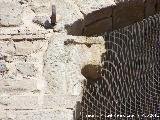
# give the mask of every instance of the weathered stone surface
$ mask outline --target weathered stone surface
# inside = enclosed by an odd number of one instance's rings
[[[2,105],[4,106],[4,110],[8,109],[9,110],[25,110],[29,109],[31,110],[35,109],[34,110],[38,108],[39,104],[38,103],[38,96],[32,96],[34,95],[30,96],[21,96],[13,95],[11,96],[8,95],[4,96],[0,96],[0,101],[1,105]]]
[[[25,41],[15,42],[16,54],[17,55],[27,55],[34,54],[45,51],[45,49],[47,45],[48,42],[43,40],[41,41],[35,41],[31,42],[29,41]]]
[[[142,0],[138,1],[132,1],[121,3],[117,3],[117,4],[113,10],[113,29],[116,29],[127,26],[128,25],[132,24],[143,19],[144,17],[144,1]]]
[[[61,0],[57,0],[56,2],[57,18],[57,22],[55,27],[54,28],[55,31],[59,31],[59,32],[61,31],[69,33],[67,34],[76,35],[82,35],[83,21],[83,16],[81,12],[79,10],[78,6],[76,5],[71,1]]]
[[[23,11],[23,10],[19,3],[13,2],[7,2],[1,1],[0,4],[0,26],[7,26],[5,27],[12,26],[18,26],[22,24],[21,15]]]
[[[5,73],[5,71],[6,73],[8,69],[7,68],[5,62],[0,61],[0,75]]]
[[[69,36],[64,34],[55,34],[55,35],[51,37],[48,48],[44,57],[45,62],[44,71],[44,76],[48,83],[48,85],[53,94],[65,94],[76,95],[80,95],[82,91],[83,82],[85,78],[82,76],[81,71],[82,67],[87,64],[91,63],[96,64],[100,64],[101,58],[101,54],[106,51],[105,50],[104,42],[103,38],[99,37],[88,38],[84,37]],[[64,41],[68,41],[67,43]],[[61,76],[60,80],[59,76]]]
[[[82,31],[84,27],[83,35],[94,35],[100,34],[106,31],[110,31],[114,25],[115,28],[123,27],[142,19],[144,15],[148,16],[154,13],[154,4],[153,0],[147,0],[145,3],[140,0],[120,0],[106,0],[56,0],[57,14],[57,22],[53,30],[48,30],[40,26],[46,26],[45,21],[50,19],[51,11],[51,7],[50,0],[14,0],[19,2],[23,8],[21,18],[24,24],[19,27],[20,23],[13,21],[14,25],[10,24],[6,20],[8,26],[17,26],[15,27],[0,27],[0,60],[4,61],[3,65],[6,65],[8,70],[6,74],[0,76],[0,120],[73,120],[74,113],[76,102],[81,100],[83,86],[83,82],[88,79],[88,81],[97,79],[101,77],[98,73],[101,62],[101,56],[105,51],[104,41],[102,37],[87,37],[81,36],[77,37],[77,35],[82,35]],[[5,7],[0,7],[0,11],[5,8],[4,14],[10,14],[13,12],[7,11]],[[49,47],[47,41],[51,34],[52,36],[49,42]],[[15,19],[14,16],[20,13],[16,12],[12,17]],[[156,7],[160,10],[160,6],[158,3]],[[19,10],[18,6],[13,11]],[[135,1],[139,1],[139,3],[133,4]],[[2,0],[10,2],[13,0]],[[80,114],[78,109],[76,114]],[[111,17],[113,12],[113,18]],[[0,20],[1,25],[2,20]]]
[[[14,43],[11,39],[10,41],[1,42],[0,40],[0,50],[1,54],[5,57],[6,56],[13,56],[15,53],[15,48]]]
[[[15,54],[15,50],[14,43],[11,39],[10,41],[0,42],[0,53],[1,55],[0,60],[2,60],[9,63],[13,62],[13,57]]]
[[[64,96],[58,95],[59,96],[53,95],[42,95],[39,93],[35,94],[31,94],[21,95],[1,95],[0,98],[0,106],[3,106],[3,109],[1,107],[0,110],[5,110],[5,109],[12,110],[29,110],[46,109],[70,109],[74,110],[76,106],[77,102],[80,98],[77,96],[67,96],[69,95]],[[19,101],[21,102],[18,102]]]
[[[44,16],[35,16],[35,19],[34,17],[33,22],[42,26],[47,29],[50,28],[52,28],[51,21],[50,22],[50,17]]]
[[[32,10],[38,15],[39,14],[51,15],[51,3],[50,5],[51,1],[49,0],[30,0],[28,1],[30,5]]]
[[[84,27],[84,30],[83,35],[88,36],[95,35],[99,35],[105,32],[113,30],[112,29],[112,18],[110,18],[112,17],[101,20],[89,25]]]
[[[7,117],[6,113],[8,112],[1,110],[0,115],[0,120],[8,120]],[[0,107],[2,107],[1,104]]]
[[[32,6],[32,10],[37,14],[48,13],[50,12],[48,7],[46,6]]]
[[[24,36],[24,34],[27,38],[28,35],[34,35],[32,36],[36,35],[38,36],[42,35],[46,35],[49,31],[48,31],[44,29],[32,29],[28,27],[15,27],[9,28],[11,27],[7,28],[9,27],[4,27],[0,28],[0,34],[1,36],[5,35],[8,36],[6,35],[11,35],[13,37],[20,36]]]
[[[59,108],[70,109],[74,109],[76,106],[77,101],[78,101],[81,99],[77,96],[67,96],[69,95],[63,96],[57,96],[49,95],[45,95],[43,101],[44,99],[42,107],[45,109],[53,109],[51,108],[55,109]]]
[[[76,96],[53,96],[47,95],[43,96],[42,95],[43,99],[40,99],[40,95],[30,95],[32,94],[24,96],[15,95],[9,96],[10,95],[0,96],[0,119],[7,119],[9,118],[13,120],[54,120],[73,120],[73,118],[75,114],[74,112],[76,104]],[[41,100],[43,101],[40,101]]]
[[[37,68],[33,65],[35,64],[25,63],[20,63],[16,64],[16,66],[17,72],[25,76],[30,76],[31,77],[36,76],[37,70]]]
[[[145,5],[145,17],[147,17],[153,15],[154,15],[155,11],[156,13],[156,7],[155,9],[156,4],[156,0],[146,0]]]
[[[55,94],[65,94],[67,93],[67,89],[70,89],[71,86],[68,85],[70,80],[72,79],[73,75],[75,77],[77,77],[72,80],[77,80],[76,83],[79,82],[80,79],[83,80],[83,76],[78,75],[74,75],[77,74],[79,70],[80,72],[80,68],[78,68],[78,66],[76,71],[73,71],[73,66],[76,67],[76,64],[71,64],[67,63],[67,62],[67,60],[71,59],[69,54],[64,45],[64,41],[67,40],[66,35],[57,34],[53,36],[50,41],[49,44],[46,54],[44,58],[45,62],[44,71],[45,80],[46,79],[48,83],[48,85],[51,91]],[[73,74],[72,76],[66,75],[67,73],[68,70],[68,73],[72,73]],[[75,94],[75,92],[72,88],[72,94]],[[68,68],[70,64],[70,68],[70,69],[67,68],[67,64],[68,64]],[[59,74],[61,77],[61,79],[59,79]],[[67,78],[70,77],[72,77],[71,78]],[[74,81],[73,84],[75,84]],[[71,69],[72,71],[70,71]]]
[[[68,109],[64,110],[59,109],[57,110],[28,110],[24,111],[26,110],[18,111],[7,111],[7,118],[11,118],[6,120],[74,120],[73,115],[73,110]]]
[[[114,1],[112,0],[107,0],[109,1],[103,0],[95,0],[97,1],[91,0],[72,0],[76,2],[74,3],[77,4],[77,5],[84,16],[84,24],[86,25],[96,22],[98,20],[105,19],[103,18],[111,17],[112,13],[112,6],[115,5]]]
[[[7,78],[5,79],[4,77],[3,80],[0,80],[0,94],[13,94],[11,95],[16,94],[23,94],[28,92],[28,93],[33,91],[37,89],[37,81],[39,80],[33,79],[18,78],[20,77],[16,78],[12,78],[14,79],[9,78],[11,79]]]
[[[4,60],[4,56],[0,53],[0,60]]]

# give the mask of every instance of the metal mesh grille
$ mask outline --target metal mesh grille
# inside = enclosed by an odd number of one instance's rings
[[[120,29],[104,35],[106,42],[106,52],[102,59],[102,67],[101,74],[102,78],[94,81],[90,80],[86,81],[81,105],[81,113],[80,120],[105,120],[112,119],[110,120],[119,119],[135,119],[139,118],[150,119],[158,119],[160,111],[160,30],[160,15],[158,14],[152,17],[151,17],[133,25]]]

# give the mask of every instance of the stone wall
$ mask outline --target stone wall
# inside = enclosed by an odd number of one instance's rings
[[[80,113],[74,112],[79,109],[77,104],[81,101],[83,85],[86,80],[90,78],[96,79],[99,76],[97,72],[101,64],[101,57],[104,52],[105,54],[105,42],[103,37],[88,37],[86,36],[96,35],[131,24],[157,12],[160,11],[160,5],[159,0],[140,0],[129,2],[116,2],[112,0],[100,0],[96,2],[95,0],[56,0],[57,22],[55,26],[50,25],[51,5],[51,0],[1,0],[0,3],[0,112],[0,120],[73,120],[77,118]]]
[[[107,0],[101,0],[93,2],[92,0],[86,0],[88,1],[80,2],[75,2],[83,14],[84,16],[83,20],[83,24],[82,35],[87,36],[91,36],[96,34],[99,35],[104,32],[114,30],[134,23],[142,20],[147,17],[152,15],[160,11],[159,8],[159,0],[130,0],[126,1],[120,0],[111,0],[105,1]]]
[[[61,31],[66,30],[64,31],[71,35],[82,36],[80,35],[87,36],[99,35],[102,33],[120,28],[120,27],[124,27],[126,26],[142,20],[160,11],[159,7],[160,5],[159,0],[126,0],[128,1],[120,0],[100,0],[96,1],[90,0],[71,0],[70,2],[66,2],[66,4],[64,0],[65,5],[60,3],[62,2],[61,1],[57,1],[58,20],[57,26],[55,26],[55,31]],[[65,24],[63,27],[60,25]]]

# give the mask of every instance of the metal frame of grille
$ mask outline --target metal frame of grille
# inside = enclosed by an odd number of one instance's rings
[[[107,33],[103,34],[106,41],[106,52],[102,58],[102,67],[101,74],[102,78],[98,80],[90,80],[86,81],[84,88],[83,96],[81,104],[81,115],[79,120],[106,120],[110,119],[112,120],[119,119],[117,120],[126,119],[153,119],[158,120],[160,116],[160,54],[160,14],[157,14],[142,21],[118,30],[113,31],[108,34]]]

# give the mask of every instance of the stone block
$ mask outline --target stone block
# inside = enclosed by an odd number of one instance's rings
[[[156,11],[156,0],[146,0],[145,5],[145,17],[148,17],[154,15]]]
[[[19,111],[7,111],[7,118],[11,118],[8,120],[74,120],[73,115],[73,110],[67,109],[59,109],[57,110],[29,110],[23,111],[25,110]]]
[[[30,79],[20,78],[22,79],[18,78],[10,79],[6,79],[2,78],[4,79],[0,80],[0,94],[11,94],[11,95],[15,94],[13,95],[18,94],[22,94],[31,92],[37,89],[37,80],[35,79]]]
[[[113,12],[113,29],[116,29],[127,26],[136,22],[143,20],[144,16],[144,2],[143,0],[139,0],[137,1],[131,1],[119,3],[116,3],[118,4],[114,7]]]
[[[29,56],[22,55],[20,56],[15,55],[13,59],[15,60],[13,61],[22,62],[26,62],[28,57],[31,57]]]
[[[76,106],[76,102],[79,101],[80,98],[77,96],[67,96],[69,95],[63,96],[59,96],[45,95],[43,101],[44,99],[43,104],[43,109],[55,109],[59,108],[68,109],[74,109]]]
[[[106,8],[103,8],[97,11],[93,11],[93,12],[86,15],[84,19],[84,23],[85,25],[89,25],[96,22],[100,20],[106,19],[111,17],[112,13],[112,6],[110,6]]]
[[[0,30],[0,35],[2,35],[3,37],[3,35],[7,36],[8,35],[12,36],[13,39],[15,37],[18,36],[26,37],[30,35],[37,36],[37,37],[43,35],[47,34],[49,31],[47,31],[44,29],[36,29],[28,27],[23,26],[21,27],[14,27],[10,28],[6,27],[1,27]]]
[[[37,72],[37,68],[33,65],[35,64],[25,63],[17,63],[16,66],[17,72],[25,76],[30,76],[31,77],[36,76]]]
[[[7,112],[1,109],[1,104],[0,107],[0,112],[1,110],[0,115],[0,120],[8,120],[6,119],[7,117],[6,112],[7,114]]]
[[[23,11],[23,10],[20,4],[16,2],[7,2],[1,1],[0,4],[0,26],[4,26],[8,27],[13,26],[18,26],[22,24],[21,16]]]
[[[84,30],[83,35],[89,36],[96,35],[101,35],[101,34],[112,30],[112,18],[110,17],[111,18],[107,18],[96,22],[87,26],[85,26]]]
[[[99,0],[95,1],[91,0],[80,0],[82,1],[72,0],[76,2],[74,3],[77,4],[77,5],[82,13],[83,13],[84,17],[84,25],[88,25],[93,23],[99,20],[109,17],[111,17],[112,13],[112,6],[116,4],[114,2],[109,0],[110,1],[103,0]]]
[[[0,75],[3,74],[9,70],[7,68],[5,62],[0,61]]]
[[[78,101],[80,101],[80,97],[78,96],[67,96],[69,95],[63,96],[59,95],[56,96],[48,94],[49,95],[32,94],[28,94],[24,95],[1,95],[0,98],[0,106],[3,106],[3,110],[29,110],[46,109],[70,109],[74,110],[76,108],[77,102]]]
[[[15,54],[15,50],[14,43],[11,39],[10,41],[1,41],[0,44],[1,54],[4,56],[8,57],[9,56],[13,56]]]
[[[38,102],[38,96],[32,96],[34,95],[28,96],[30,95],[26,96],[21,95],[23,96],[16,95],[8,96],[10,95],[6,95],[4,96],[0,96],[0,102],[1,106],[4,106],[4,110],[33,110],[37,109],[39,105]]]
[[[35,17],[32,21],[35,23],[40,25],[47,29],[52,28],[51,21],[50,22],[50,17],[46,16],[35,16]]]
[[[105,48],[104,41],[103,37],[82,37],[74,36],[63,34],[58,34],[58,33],[53,36],[52,36],[48,46],[48,48],[44,56],[44,70],[43,68],[44,73],[43,74],[48,84],[49,88],[53,94],[58,94],[65,95],[63,94],[74,95],[80,95],[83,89],[83,82],[85,79],[83,75],[81,74],[81,70],[84,65],[92,63],[92,64],[97,65],[95,64],[100,64],[101,59],[101,55],[105,52]]]
[[[31,6],[32,11],[37,14],[44,14],[49,15],[50,11],[49,6],[43,5],[45,6],[41,5],[43,6]]]
[[[57,22],[54,28],[55,31],[61,31],[65,32],[64,31],[71,35],[82,35],[83,21],[82,23],[83,19],[83,16],[76,4],[75,4],[71,1],[67,2],[69,1],[63,0],[57,0],[56,2]]]
[[[40,14],[51,15],[51,1],[49,0],[29,0],[29,5],[30,3],[31,8],[36,14]]]
[[[16,54],[16,55],[20,55],[23,56],[21,55],[28,56],[31,54],[35,54],[37,53],[44,52],[46,49],[47,44],[48,46],[48,42],[44,40],[39,40],[41,41],[35,41],[29,42],[31,41],[25,41],[15,42]]]

